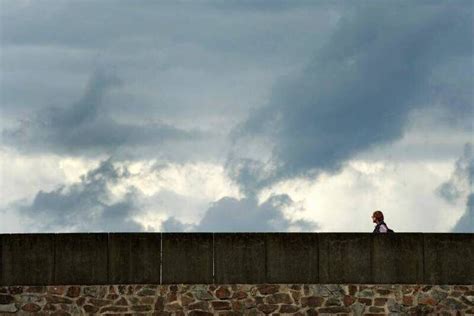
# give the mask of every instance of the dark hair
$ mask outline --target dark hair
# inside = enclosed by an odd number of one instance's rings
[[[382,212],[380,210],[376,210],[373,214],[373,215],[376,219],[378,222],[379,220],[379,222],[384,220],[384,216]]]

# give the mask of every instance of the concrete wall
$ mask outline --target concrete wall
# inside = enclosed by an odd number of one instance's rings
[[[416,233],[400,233],[388,235],[378,235],[363,233],[73,233],[69,234],[0,234],[0,285],[121,284],[172,284],[183,283],[196,284],[225,283],[295,283],[440,284],[474,284],[474,234]]]

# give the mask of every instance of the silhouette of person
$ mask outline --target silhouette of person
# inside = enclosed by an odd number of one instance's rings
[[[389,232],[389,228],[387,226],[384,221],[384,217],[383,213],[379,210],[375,210],[377,211],[374,211],[372,217],[373,223],[377,224],[376,225],[374,229],[373,233],[385,233]]]

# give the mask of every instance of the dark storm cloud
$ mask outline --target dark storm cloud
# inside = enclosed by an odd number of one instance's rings
[[[112,74],[99,70],[94,73],[82,97],[70,106],[62,107],[50,107],[38,112],[35,116],[21,122],[19,127],[2,130],[3,142],[24,152],[51,152],[76,155],[115,154],[120,151],[149,146],[155,148],[155,153],[161,151],[159,147],[168,142],[195,141],[201,139],[205,134],[195,130],[186,131],[163,123],[150,123],[138,124],[116,122],[103,108],[103,100],[109,90],[120,84],[120,80]]]
[[[265,139],[271,144],[273,152],[271,159],[262,163],[275,166],[275,171],[262,184],[320,171],[334,172],[340,169],[344,162],[356,154],[375,146],[392,142],[401,138],[408,116],[412,110],[427,106],[425,94],[431,94],[431,72],[439,66],[456,59],[464,61],[464,67],[472,73],[473,67],[469,61],[472,54],[472,7],[466,3],[428,5],[424,4],[390,3],[363,2],[361,6],[356,6],[354,12],[343,17],[337,30],[322,47],[308,66],[300,73],[288,77],[276,84],[269,104],[253,112],[245,122],[234,131],[233,139],[237,146],[244,146],[255,139]],[[459,117],[472,117],[472,98],[469,105],[446,104],[450,112]]]
[[[132,217],[140,211],[136,205],[136,192],[130,189],[122,200],[110,203],[110,192],[108,185],[115,184],[130,175],[127,169],[115,167],[110,159],[101,162],[99,166],[81,177],[81,181],[68,186],[64,186],[49,192],[39,191],[30,206],[17,206],[19,214],[32,222],[31,226],[28,231],[131,231],[144,231],[142,225],[136,222]]]
[[[465,211],[452,230],[454,232],[474,232],[474,163],[474,151],[472,143],[467,143],[464,147],[462,156],[456,161],[453,173],[448,181],[442,184],[437,188],[436,193],[452,205],[462,199],[466,199],[466,206]]]
[[[242,199],[238,199],[230,197],[225,197],[213,203],[199,222],[195,225],[184,224],[172,216],[162,223],[162,229],[165,231],[181,231],[185,230],[199,232],[266,232],[289,231],[290,229],[302,231],[315,231],[318,227],[317,223],[309,220],[291,220],[284,217],[283,208],[291,205],[294,203],[288,195],[284,194],[280,195],[273,195],[260,205],[255,197],[247,197]]]

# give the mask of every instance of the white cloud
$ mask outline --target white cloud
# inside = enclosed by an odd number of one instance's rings
[[[434,190],[451,174],[453,167],[453,161],[396,162],[390,161],[380,161],[376,162],[356,160],[351,160],[340,174],[334,175],[323,174],[313,181],[299,179],[283,182],[264,192],[261,196],[261,200],[265,199],[272,193],[288,193],[294,201],[298,201],[303,205],[304,211],[293,213],[294,219],[304,219],[313,220],[319,223],[322,231],[329,232],[372,232],[373,224],[370,218],[374,210],[379,209],[384,212],[387,222],[396,232],[447,232],[462,214],[464,206],[458,208],[458,212],[453,212],[454,208],[434,194]]]

